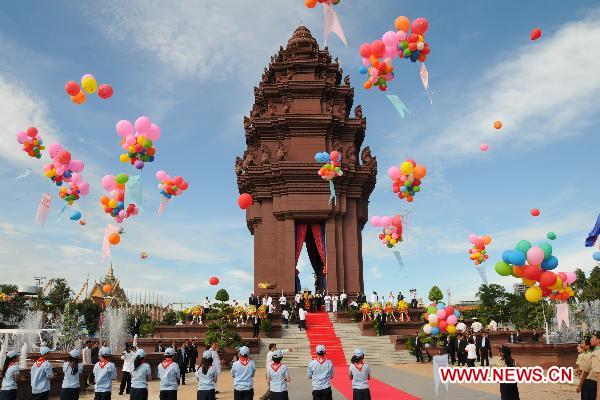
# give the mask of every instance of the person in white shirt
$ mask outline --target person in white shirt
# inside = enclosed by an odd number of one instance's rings
[[[391,291],[388,297],[387,302],[392,302],[390,303],[395,304],[396,302],[395,303],[396,298],[394,296],[392,292]]]
[[[340,296],[340,300],[342,308],[343,311],[347,311],[348,306],[347,303],[347,294],[343,291]]]
[[[492,320],[491,321],[488,326],[488,330],[493,331],[497,331],[498,327],[496,321]]]
[[[307,313],[301,306],[299,310],[298,309],[299,321],[299,330],[302,330],[302,328],[306,329],[306,315]]]
[[[325,311],[327,312],[331,312],[331,296],[328,295],[330,294],[326,294],[324,297],[325,305]]]
[[[263,296],[262,301],[262,305],[266,306],[268,305],[267,302],[267,297],[265,296]]]
[[[471,325],[472,330],[476,333],[481,331],[483,328],[483,324],[482,326],[481,322],[477,321],[477,318],[473,318],[474,322]]]
[[[272,314],[275,310],[275,306],[272,304],[268,304],[268,314]]]
[[[131,373],[133,370],[133,365],[135,358],[136,354],[129,343],[126,343],[126,347],[121,356],[123,363],[121,380],[119,392],[119,395],[123,395],[123,393],[129,394],[131,387]]]
[[[85,365],[92,365],[91,352],[91,348],[92,346],[90,341],[86,342],[86,345],[82,351],[82,363]]]
[[[467,353],[467,366],[470,367],[475,367],[475,361],[477,357],[477,351],[475,343],[475,340],[471,336],[468,340],[468,344],[465,349]]]
[[[278,352],[277,346],[275,343],[271,343],[270,345],[269,343],[269,351],[266,358],[266,365],[265,363],[267,374],[268,376],[268,373],[269,369],[273,363],[272,359],[273,355],[274,354]],[[270,390],[268,388],[267,391],[260,399],[269,399]],[[283,353],[292,352],[292,349],[281,349],[280,351],[283,355]]]
[[[284,308],[282,312],[282,319],[286,329],[289,328],[289,312],[288,310]]]
[[[205,297],[204,301],[203,299],[203,304],[204,314],[208,314],[208,313],[210,309],[210,302],[208,298],[209,297]]]
[[[267,306],[268,306],[272,304],[273,300],[271,296],[268,296],[267,299],[267,304],[266,302]]]
[[[280,306],[282,312],[287,304],[287,300],[283,293],[282,293],[279,299],[278,299]]]
[[[378,302],[378,296],[376,292],[374,291],[373,291],[370,297],[371,303],[372,304],[376,302]]]
[[[338,307],[338,303],[339,299],[337,295],[334,295],[332,298],[332,310],[333,312],[337,312]]]

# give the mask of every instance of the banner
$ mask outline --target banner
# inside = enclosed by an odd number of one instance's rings
[[[563,321],[567,328],[571,327],[570,326],[569,319],[569,310],[568,303],[564,302],[560,302],[562,303],[556,303],[556,310],[557,326],[560,331],[563,325]]]
[[[486,272],[485,265],[483,264],[478,264],[480,265],[476,265],[475,267],[482,281],[485,285],[488,285],[487,273]]]
[[[161,216],[163,213],[167,205],[168,205],[169,199],[163,196],[161,196],[161,200],[158,211],[158,216]]]
[[[442,355],[434,355],[433,358],[434,385],[435,398],[438,399],[438,392],[439,386],[441,382],[440,368],[449,366],[448,359],[448,354]],[[448,382],[442,383],[445,387],[445,399],[448,400]]]
[[[386,95],[386,96],[394,106],[399,114],[404,120],[405,116],[405,112],[410,114],[410,112],[405,105],[401,99],[396,95]]]
[[[67,205],[66,202],[61,209],[57,214],[56,223],[57,224],[59,223],[66,209]]]
[[[600,235],[600,214],[599,214],[596,221],[595,225],[588,235],[585,242],[585,247],[593,247],[595,244],[599,235]]]
[[[424,87],[429,97],[430,101],[431,105],[432,103],[431,90],[429,86],[428,72],[424,63],[421,63],[420,76]]]
[[[130,176],[128,180],[125,184],[125,197],[124,201],[126,205],[131,204],[135,204],[140,211],[143,211],[143,203],[141,182],[141,178],[138,174],[137,176]]]
[[[111,234],[120,232],[119,231],[119,226],[108,224],[106,227],[103,242],[103,244],[101,260],[104,261],[106,257],[111,258],[110,245],[108,239]]]
[[[48,216],[52,200],[52,196],[47,193],[43,193],[39,203],[37,211],[35,220],[36,224],[44,225]]]
[[[334,185],[333,180],[329,180],[330,196],[329,200],[329,204],[331,204],[332,200],[333,200],[335,206],[336,202],[335,188]]]
[[[400,271],[402,271],[404,266],[402,258],[399,251],[395,250],[397,251],[393,251],[393,253],[396,258],[398,264],[399,270]]]
[[[325,18],[324,27],[324,31],[325,45],[327,45],[327,41],[328,37],[331,32],[335,33],[348,48],[347,40],[345,36],[340,22],[337,16],[337,14],[329,4],[323,3],[324,11],[324,20]]]

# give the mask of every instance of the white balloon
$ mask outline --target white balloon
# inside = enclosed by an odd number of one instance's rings
[[[428,317],[428,321],[431,323],[436,323],[438,322],[438,318],[436,314],[430,314]]]
[[[432,329],[432,327],[431,326],[426,324],[427,325],[424,325],[422,329],[424,333],[429,334],[431,333]]]

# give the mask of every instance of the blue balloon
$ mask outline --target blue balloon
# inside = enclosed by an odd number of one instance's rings
[[[555,269],[558,265],[558,259],[554,256],[552,255],[547,259],[542,262],[541,267],[542,269],[547,270],[551,270]],[[600,255],[600,252],[598,252],[599,253]]]
[[[441,332],[440,331],[439,327],[435,326],[436,327],[432,327],[431,334],[433,335],[437,335]]]
[[[511,257],[510,257],[512,250],[505,250],[502,254],[502,258],[504,262],[510,264],[511,262]]]
[[[596,261],[600,261],[600,252],[594,252],[593,255],[593,259]]]
[[[72,172],[69,170],[68,170],[64,172],[63,175],[66,178],[70,178],[72,176]]]
[[[458,318],[460,317],[460,313],[459,311],[455,309],[454,311],[454,315]]]
[[[330,158],[328,153],[326,152],[320,152],[315,155],[315,157],[316,161],[320,163],[328,163]]]
[[[401,192],[406,192],[408,190],[405,186],[401,186],[400,189]]]
[[[522,252],[518,250],[512,250],[510,253],[510,261],[509,263],[514,265],[521,266],[525,264],[526,260],[526,255]]]
[[[366,67],[363,66],[359,68],[360,75],[361,74],[367,74],[368,70]]]
[[[446,305],[445,307],[445,304],[440,302],[440,303],[437,304],[437,308],[438,310],[443,309],[445,309]]]
[[[76,211],[71,214],[70,219],[71,220],[75,221],[80,219],[81,217],[81,212],[77,211]]]

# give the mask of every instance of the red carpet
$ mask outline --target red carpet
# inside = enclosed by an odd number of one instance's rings
[[[332,382],[333,387],[340,392],[348,399],[352,400],[352,388],[351,381],[348,377],[348,363],[345,357],[340,339],[336,336],[334,328],[327,313],[309,313],[306,318],[307,327],[306,331],[310,344],[312,354],[315,355],[315,347],[320,344],[324,345],[327,350],[327,358],[331,360],[335,367],[335,376]],[[372,378],[369,383],[372,400],[419,400],[421,399],[409,394],[376,379]],[[368,364],[368,353],[364,359]]]

